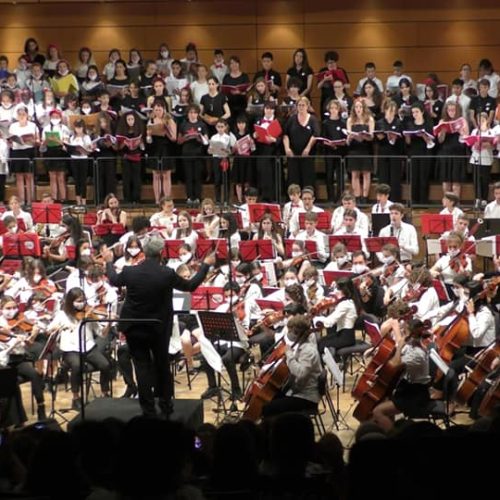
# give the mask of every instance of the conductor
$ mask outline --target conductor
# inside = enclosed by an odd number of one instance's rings
[[[194,291],[201,283],[205,277],[210,265],[215,264],[215,255],[210,255],[205,258],[197,274],[191,280],[186,280],[177,275],[172,269],[161,265],[161,254],[164,247],[164,239],[153,235],[144,245],[143,249],[145,256],[144,262],[136,266],[126,266],[120,274],[116,273],[112,262],[114,254],[109,250],[103,252],[110,283],[117,287],[126,287],[127,292],[125,301],[120,314],[121,319],[137,319],[137,322],[124,322],[118,326],[126,337],[135,366],[138,385],[139,401],[144,415],[153,416],[156,412],[154,396],[158,396],[160,412],[167,417],[173,412],[173,385],[170,374],[168,350],[173,324],[173,310],[172,301],[173,289],[185,291]],[[141,323],[139,319],[158,319],[161,323]]]

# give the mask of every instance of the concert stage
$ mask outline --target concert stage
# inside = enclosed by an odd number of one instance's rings
[[[126,422],[137,416],[141,415],[141,411],[138,399],[120,398],[99,398],[90,402],[85,409],[85,420],[101,421],[107,418],[114,418]],[[189,427],[195,429],[200,426],[203,422],[204,415],[203,410],[203,401],[200,399],[174,399],[174,412],[171,416],[171,420],[177,421],[181,421]],[[81,421],[81,414],[78,414],[75,418],[68,423],[68,430],[72,430],[73,426]]]

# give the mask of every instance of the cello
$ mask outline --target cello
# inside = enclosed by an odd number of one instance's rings
[[[466,405],[477,389],[488,377],[491,372],[491,366],[494,359],[500,356],[500,340],[497,340],[478,353],[474,358],[474,367],[461,382],[458,388],[455,398],[460,404]]]
[[[480,405],[479,412],[480,416],[486,417],[491,416],[494,410],[500,403],[500,374],[497,373],[496,379],[491,382],[491,386],[484,397]]]

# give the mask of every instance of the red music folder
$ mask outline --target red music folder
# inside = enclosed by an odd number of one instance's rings
[[[316,229],[321,231],[330,230],[331,226],[331,213],[326,211],[322,212],[316,212],[317,218],[317,222]],[[306,212],[300,212],[299,215],[299,225],[300,229],[305,229],[305,216]]]
[[[365,331],[369,337],[372,345],[375,346],[379,343],[382,338],[379,325],[375,323],[370,322],[364,319],[364,323]]]
[[[274,311],[280,311],[284,309],[284,303],[280,301],[275,301],[264,299],[256,299],[256,302],[258,306],[259,306],[261,310],[270,309]]]
[[[318,250],[316,241],[310,240],[300,240],[304,242],[305,249],[305,253],[309,255],[307,260],[313,260],[318,258],[317,253]],[[287,258],[292,258],[292,249],[293,243],[297,241],[293,239],[285,239],[285,254]]]
[[[34,202],[32,205],[32,216],[34,224],[59,224],[62,218],[62,204],[56,203],[50,203],[52,204]]]
[[[341,278],[350,278],[354,276],[354,273],[350,271],[328,271],[324,270],[323,273],[324,280],[326,285],[330,287],[334,281],[335,282]]]
[[[345,245],[348,252],[352,252],[357,251],[362,249],[361,236],[357,235],[329,235],[328,239],[329,241],[329,249],[333,248],[337,243],[341,243]]]
[[[0,269],[5,273],[12,275],[16,272],[21,270],[22,265],[23,261],[18,259],[4,259],[0,264]]]
[[[450,297],[446,288],[446,287],[442,281],[438,279],[433,279],[432,282],[432,287],[436,290],[439,300],[443,302],[448,302],[450,301]]]
[[[179,259],[179,251],[180,247],[184,244],[184,240],[165,240],[164,244],[164,248],[162,253],[162,257],[168,259]]]
[[[76,246],[72,245],[67,245],[66,247],[65,245],[66,255],[68,259],[69,260],[75,260],[76,258]]]
[[[123,144],[128,147],[129,150],[133,150],[138,149],[142,141],[142,135],[135,137],[130,138],[122,135],[117,135],[116,138],[118,145],[122,145]]]
[[[316,73],[317,78],[319,83],[328,77],[331,76],[333,77],[333,81],[338,80],[342,81],[344,84],[347,83],[347,78],[344,71],[340,68],[336,69],[328,70]]]
[[[274,249],[271,240],[250,240],[246,241],[239,241],[239,249],[242,260],[246,262],[249,262],[257,260],[267,260],[274,259],[275,257]]]
[[[228,254],[228,247],[227,240],[223,239],[198,239],[197,244],[196,251],[196,255],[197,259],[202,260],[208,254],[216,250],[216,259],[227,260]]]
[[[97,213],[93,212],[88,212],[83,215],[83,225],[89,226],[93,226],[97,224]]]
[[[23,257],[27,256],[38,257],[41,255],[39,238],[37,234],[30,233],[11,234],[7,233],[3,235],[3,253],[5,257]]]
[[[369,252],[382,252],[382,247],[388,244],[392,244],[399,248],[398,239],[395,237],[370,237],[364,239],[366,247]]]
[[[463,138],[462,140],[467,146],[472,147],[481,146],[484,144],[496,145],[498,142],[497,137],[487,136],[471,135]]]
[[[112,223],[102,223],[94,226],[93,231],[96,236],[104,236],[110,234],[116,235],[120,236],[126,233],[126,228],[122,224]]]
[[[252,83],[243,83],[245,84],[233,85],[221,85],[220,87],[220,91],[225,94],[234,94],[237,92],[246,93],[252,85]]]
[[[24,221],[22,218],[18,218],[17,220],[16,218],[18,229],[21,231],[26,231],[26,226]],[[7,229],[2,219],[0,219],[0,235],[2,235],[6,233]]]
[[[316,137],[315,140],[317,142],[322,142],[325,146],[332,147],[338,147],[345,146],[346,144],[346,139],[341,139],[335,140],[329,139],[325,137]]]
[[[424,236],[431,234],[441,234],[445,232],[453,229],[453,216],[446,214],[422,214],[421,217],[422,232]]]
[[[224,301],[224,292],[222,287],[211,287],[200,286],[191,294],[191,310],[214,310],[218,308]]]
[[[283,132],[280,122],[276,119],[271,122],[267,128],[261,126],[256,124],[254,126],[254,130],[257,134],[256,141],[265,144],[269,144],[268,136],[275,138],[277,138],[281,136]]]
[[[255,149],[255,144],[250,134],[248,134],[241,138],[235,143],[234,150],[237,155],[244,156],[249,156]]]
[[[281,213],[281,208],[279,204],[261,203],[254,204],[248,204],[249,218],[251,223],[258,223],[262,218],[265,214],[270,214],[274,222],[278,223],[282,222]]]
[[[459,134],[466,125],[466,120],[462,117],[458,118],[460,119],[440,123],[433,128],[433,132],[436,137],[440,132],[445,131],[447,135],[458,132]]]

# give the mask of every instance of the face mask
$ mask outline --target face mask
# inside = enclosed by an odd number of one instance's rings
[[[15,234],[17,232],[18,228],[18,226],[16,225],[11,227],[10,226],[9,231],[10,233]]]
[[[284,282],[285,286],[290,286],[298,283],[298,281],[292,278],[290,279],[286,279]]]
[[[39,303],[36,303],[35,305],[34,303],[32,307],[34,311],[38,313],[38,312],[42,312],[44,309],[44,308],[43,304]]]
[[[257,273],[259,274],[254,275],[254,279],[258,281],[261,281],[263,278],[263,274],[261,273]]]
[[[83,302],[73,302],[73,305],[74,309],[79,311],[84,309],[85,305],[85,303]]]
[[[140,248],[136,247],[134,248],[130,248],[128,249],[128,253],[133,257],[134,257],[140,253]]]
[[[59,73],[61,76],[65,76],[69,74],[69,70],[62,70],[64,71],[59,71]]]
[[[89,115],[91,113],[91,109],[89,108],[82,108],[82,110],[81,110],[84,115]]]
[[[57,125],[61,123],[61,119],[51,119],[50,121],[52,125]]]
[[[41,281],[42,277],[40,274],[35,274],[33,277],[33,282],[37,284]]]
[[[2,101],[2,106],[4,109],[8,109],[12,107],[12,104],[8,103],[3,103]]]
[[[240,285],[244,284],[246,280],[246,278],[241,276],[239,276],[235,278],[237,284]]]
[[[293,259],[294,258],[298,257],[302,255],[302,252],[298,251],[292,251],[291,256],[292,254]]]
[[[386,257],[384,256],[380,259],[383,264],[390,264],[395,261],[394,256],[388,256]]]
[[[452,250],[448,250],[448,255],[453,258],[454,257],[456,257],[460,252],[460,250],[458,249],[454,249]]]
[[[192,253],[185,253],[187,254],[180,255],[179,258],[180,259],[182,263],[186,263],[190,261],[192,257]]]
[[[311,278],[312,279],[309,279],[304,283],[308,286],[306,287],[311,287],[315,285],[315,280]]]
[[[16,308],[14,309],[7,309],[2,311],[4,317],[8,320],[13,319],[16,315],[18,311],[18,309]]]
[[[80,253],[81,256],[90,256],[91,254],[91,249],[89,248],[84,248],[86,249],[82,249]]]
[[[97,79],[97,75],[93,74],[92,75],[88,75],[90,76],[88,77],[90,81],[96,81]]]
[[[366,270],[366,266],[362,264],[354,264],[352,270],[355,274],[361,274]]]
[[[347,263],[348,261],[348,259],[345,255],[344,257],[340,257],[336,259],[336,262],[339,267],[341,267]]]
[[[161,51],[161,56],[163,59],[167,59],[169,56],[169,51],[165,50],[163,51]]]

